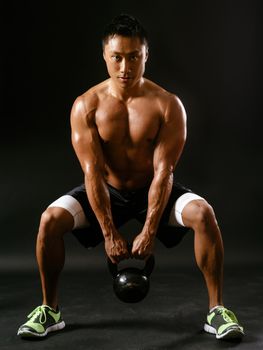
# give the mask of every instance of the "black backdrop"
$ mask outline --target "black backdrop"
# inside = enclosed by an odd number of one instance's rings
[[[227,260],[262,260],[262,229],[261,225],[262,187],[262,153],[261,108],[262,54],[261,50],[262,10],[261,0],[241,1],[201,1],[190,0],[126,1],[122,0],[93,2],[76,1],[9,1],[1,12],[3,27],[2,35],[1,96],[1,236],[0,252],[3,263],[21,263],[27,257],[33,258],[36,232],[41,211],[53,200],[82,181],[82,174],[70,143],[69,115],[71,106],[75,98],[93,85],[107,78],[107,74],[101,52],[100,35],[104,25],[120,12],[128,12],[138,17],[148,30],[150,38],[150,55],[145,75],[180,97],[188,113],[188,141],[176,172],[177,180],[207,198],[214,207],[223,232]],[[178,250],[185,261],[192,241],[190,237],[188,243],[184,243]],[[80,254],[81,249],[72,242],[76,256]]]

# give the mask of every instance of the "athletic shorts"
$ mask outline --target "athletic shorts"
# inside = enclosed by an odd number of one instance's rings
[[[89,203],[84,185],[83,183],[52,203],[49,207],[61,207],[69,211],[74,218],[74,227],[72,232],[79,242],[87,248],[94,247],[105,240],[98,221]],[[172,189],[167,205],[161,218],[156,236],[166,247],[172,247],[177,245],[182,239],[189,229],[185,227],[182,218],[182,212],[184,208],[190,201],[203,198],[195,194],[189,189],[177,183],[174,183]],[[149,186],[134,191],[126,190],[119,190],[108,184],[108,188],[110,196],[112,214],[114,223],[117,229],[132,219],[138,220],[139,223],[144,224],[146,217],[148,205],[148,196]]]

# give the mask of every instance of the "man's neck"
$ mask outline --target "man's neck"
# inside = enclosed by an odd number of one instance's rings
[[[109,93],[113,96],[118,99],[126,102],[130,99],[132,99],[135,97],[142,95],[144,82],[144,78],[141,78],[141,80],[137,82],[134,86],[125,88],[126,87],[123,87],[119,86],[112,81],[112,79],[109,79]]]

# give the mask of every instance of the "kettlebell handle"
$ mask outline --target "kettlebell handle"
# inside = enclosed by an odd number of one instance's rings
[[[107,260],[108,268],[113,278],[115,278],[117,276],[118,272],[118,265],[113,263],[108,256]]]
[[[145,267],[143,268],[142,273],[144,275],[147,277],[149,277],[151,274],[154,268],[155,264],[155,258],[153,254],[151,254],[147,259],[145,263]]]
[[[142,275],[149,277],[153,270],[155,265],[155,259],[153,254],[151,254],[147,259],[145,262],[145,265],[143,269],[141,269]],[[119,270],[118,269],[118,264],[114,264],[110,259],[109,257],[107,258],[108,268],[113,278],[115,278],[118,274]]]

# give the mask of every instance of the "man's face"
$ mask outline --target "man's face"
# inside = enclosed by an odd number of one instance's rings
[[[107,66],[108,72],[112,80],[118,85],[123,88],[130,88],[134,86],[142,77],[144,73],[145,69],[145,64],[147,60],[148,56],[148,51],[145,44],[141,43],[140,39],[137,37],[127,37],[116,35],[108,39],[108,41],[104,47],[103,55]]]

